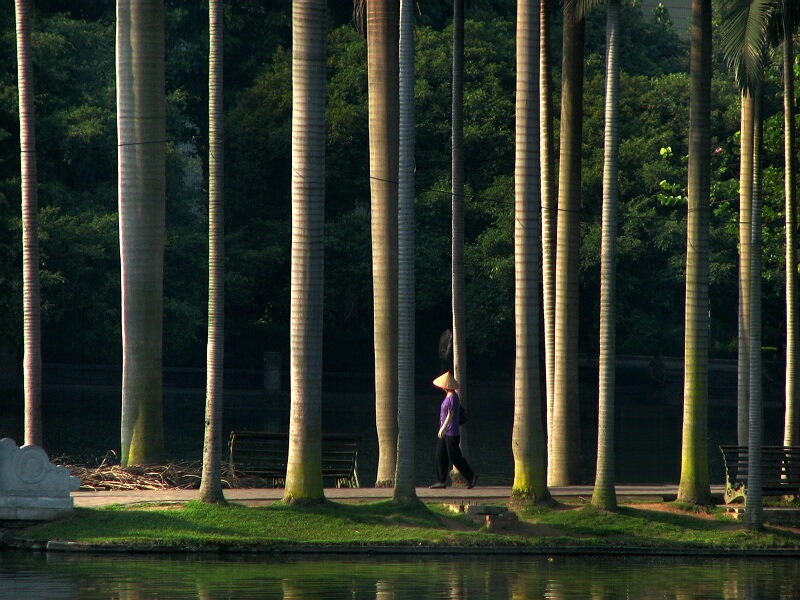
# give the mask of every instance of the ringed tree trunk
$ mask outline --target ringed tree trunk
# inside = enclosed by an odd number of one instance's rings
[[[400,118],[399,123],[398,219],[399,289],[398,317],[399,327],[398,364],[398,456],[393,499],[400,502],[416,502],[414,447],[415,433],[414,420],[415,410],[414,383],[415,329],[414,214],[414,45],[414,5],[412,0],[400,0],[399,91]]]
[[[28,0],[15,0],[15,7],[20,138],[21,194],[23,272],[23,334],[24,354],[23,367],[24,389],[24,443],[42,446],[41,365],[41,314],[38,233],[38,205],[33,76],[33,63],[31,53],[30,7],[32,3]]]
[[[165,220],[165,140],[166,136],[164,10],[163,0],[118,0],[116,48],[117,60],[118,185],[119,223],[122,293],[122,339],[123,361],[122,387],[121,462],[123,466],[164,462],[162,358],[163,283]]]
[[[293,48],[292,69],[293,95],[292,124],[292,243],[290,341],[290,435],[284,503],[324,501],[321,450],[322,426],[321,412],[322,348],[324,273],[323,248],[324,216],[325,132],[326,39],[327,13],[325,0],[293,0],[292,11]]]
[[[543,501],[550,497],[547,482],[545,461],[546,449],[542,420],[539,361],[539,214],[540,210],[539,109],[536,103],[539,82],[538,65],[538,0],[519,0],[517,7],[517,29],[516,33],[517,53],[515,181],[515,312],[516,342],[514,395],[515,399],[512,442],[515,470],[512,494],[513,499],[529,502]]]
[[[606,85],[603,194],[601,267],[599,387],[598,443],[596,477],[592,500],[594,505],[607,510],[615,510],[617,506],[614,470],[614,435],[616,324],[616,251],[619,157],[619,125],[618,121],[620,80],[619,51],[620,0],[608,0],[607,6]]]
[[[688,189],[685,343],[685,375],[681,472],[678,500],[696,504],[710,503],[710,487],[708,463],[708,308],[710,177],[710,105],[712,66],[711,29],[711,0],[692,0],[691,54]]]
[[[555,262],[556,213],[554,182],[554,129],[552,75],[550,44],[550,24],[551,0],[540,0],[540,44],[539,55],[540,77],[540,146],[541,180],[542,273],[546,395],[546,430],[548,457],[550,453],[554,390],[555,356]]]
[[[397,197],[399,108],[399,0],[389,0],[382,2],[366,1],[368,62],[371,216],[373,272],[376,421],[379,451],[376,487],[393,487],[396,469],[398,425],[397,414],[398,381],[397,376],[398,346],[398,237]]]
[[[739,321],[737,377],[738,381],[737,408],[737,431],[738,445],[747,446],[748,437],[750,362],[749,348],[750,332],[750,300],[749,287],[751,268],[751,250],[753,171],[753,130],[754,122],[752,94],[742,94],[741,99],[740,165],[739,206],[739,244],[740,248],[739,279]]]
[[[580,434],[578,370],[578,333],[581,187],[581,159],[585,20],[565,10],[563,56],[559,184],[558,197],[555,308],[555,346],[554,393],[548,473],[548,485],[555,486],[575,484],[580,481]]]
[[[209,0],[209,158],[209,274],[208,329],[206,369],[206,397],[203,463],[199,496],[201,501],[209,503],[225,501],[221,482],[223,377],[224,357],[224,167],[223,90],[223,13],[222,0]]]
[[[762,384],[762,312],[761,289],[762,262],[761,258],[762,238],[761,226],[762,222],[762,179],[761,158],[763,142],[763,130],[762,109],[763,87],[760,82],[752,93],[754,106],[753,151],[753,189],[752,206],[750,295],[751,312],[750,319],[750,388],[748,450],[748,478],[745,520],[747,528],[752,531],[763,529],[763,511],[761,455],[763,439]]]
[[[452,121],[451,171],[452,175],[451,214],[451,269],[453,353],[454,376],[460,385],[459,397],[462,407],[468,408],[468,392],[466,350],[466,312],[464,266],[464,213],[465,209],[463,139],[464,135],[464,0],[453,0]],[[469,459],[468,438],[468,428],[465,424],[461,429],[460,447],[463,455]],[[451,473],[451,481],[455,477],[463,480],[455,467]]]
[[[796,151],[796,145],[794,97],[794,53],[791,32],[784,31],[783,46],[784,98],[785,122],[785,203],[786,257],[785,262],[787,327],[786,362],[784,446],[800,445],[800,410],[798,400],[798,368],[797,347],[798,343],[797,304],[797,271],[798,267],[797,250]]]

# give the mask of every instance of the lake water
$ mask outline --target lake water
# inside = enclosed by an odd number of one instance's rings
[[[786,599],[800,597],[800,560],[773,558],[748,559],[536,556],[532,557],[489,556],[435,557],[297,557],[236,555],[232,557],[95,555],[0,553],[0,598],[19,600],[87,600],[117,598],[140,600],[157,598],[210,600],[215,599],[361,599],[368,600],[437,599],[588,599],[595,600],[629,598],[640,599],[673,598],[683,600],[718,599]]]

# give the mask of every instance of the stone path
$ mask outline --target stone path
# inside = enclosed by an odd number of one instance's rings
[[[117,504],[125,505],[154,502],[180,502],[197,499],[199,490],[167,490],[77,491],[72,493],[75,507],[96,507]],[[479,485],[472,489],[460,488],[430,489],[426,487],[417,488],[417,496],[422,500],[446,503],[453,502],[469,504],[480,504],[507,501],[511,493],[511,486],[483,486]],[[620,485],[616,487],[618,501],[623,502],[628,499],[659,501],[673,500],[677,493],[677,485],[644,486]],[[228,501],[254,506],[267,504],[280,500],[284,492],[283,488],[248,488],[244,489],[227,489],[223,491]],[[340,501],[375,501],[392,498],[392,490],[388,488],[325,488],[325,494],[328,499]],[[590,501],[593,486],[570,486],[566,487],[551,487],[550,492],[554,497]],[[712,486],[712,495],[722,494],[723,486]]]

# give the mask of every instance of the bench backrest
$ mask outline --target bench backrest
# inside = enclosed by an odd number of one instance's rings
[[[258,474],[268,477],[285,477],[288,460],[289,435],[285,433],[246,431],[232,431],[229,440],[229,462],[232,470]],[[322,465],[323,477],[339,479],[357,477],[357,459],[360,436],[341,434],[323,434],[322,439]]]
[[[800,486],[800,447],[764,446],[761,450],[761,469],[762,485],[767,486],[777,486],[784,487],[788,485]],[[729,481],[733,481],[746,483],[749,471],[749,454],[747,446],[720,445],[720,449],[722,452]]]

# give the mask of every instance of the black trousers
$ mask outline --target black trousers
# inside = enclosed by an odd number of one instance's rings
[[[471,481],[474,475],[474,473],[467,461],[463,456],[460,449],[460,436],[445,436],[442,438],[438,438],[435,457],[436,461],[437,479],[438,483],[445,483],[450,470],[451,463],[467,481]]]

